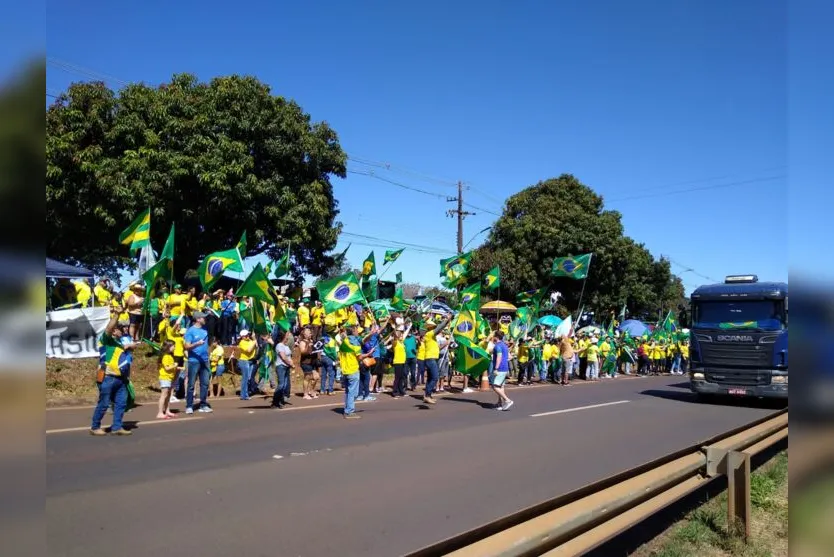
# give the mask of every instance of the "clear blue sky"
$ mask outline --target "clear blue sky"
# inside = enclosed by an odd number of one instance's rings
[[[669,255],[688,288],[728,274],[754,272],[765,280],[788,280],[788,20],[784,2],[663,1],[613,2],[376,2],[363,4],[338,2],[228,4],[217,2],[48,2],[48,93],[59,93],[72,81],[106,76],[115,89],[128,80],[156,84],[179,72],[193,72],[203,79],[234,73],[254,75],[271,85],[275,93],[296,99],[315,119],[330,122],[350,156],[393,164],[391,171],[374,168],[379,176],[444,197],[455,195],[454,180],[468,184],[464,199],[479,209],[465,221],[465,242],[493,222],[505,197],[539,180],[570,172],[604,196],[607,207],[621,211],[627,235],[646,244],[654,255]],[[454,251],[456,223],[444,214],[453,204],[361,175],[334,180],[345,231],[436,248],[447,253],[407,250],[385,278],[401,270],[407,280],[437,284],[437,260]],[[379,263],[387,242],[344,237],[337,250],[353,241],[348,260],[358,267],[374,243]],[[351,162],[348,169],[363,172],[373,167]]]

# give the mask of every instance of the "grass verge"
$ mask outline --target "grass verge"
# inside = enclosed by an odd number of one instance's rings
[[[730,534],[727,529],[727,492],[722,494],[694,510],[655,539],[638,549],[633,555],[640,557],[778,557],[788,556],[788,452],[782,452],[751,475],[752,518],[750,539],[747,543],[741,538]]]

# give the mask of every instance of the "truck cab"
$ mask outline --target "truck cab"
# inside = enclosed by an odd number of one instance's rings
[[[727,276],[724,283],[698,287],[691,295],[690,360],[689,374],[691,390],[700,395],[721,395],[747,397],[788,398],[788,284],[779,282],[759,282],[756,275]]]

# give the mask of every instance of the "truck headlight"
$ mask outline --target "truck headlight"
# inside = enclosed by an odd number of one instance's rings
[[[772,380],[772,384],[788,384],[788,376],[773,376],[771,382]]]
[[[696,372],[692,374],[692,379],[697,380],[704,380],[705,376],[704,377],[704,373],[698,372]]]

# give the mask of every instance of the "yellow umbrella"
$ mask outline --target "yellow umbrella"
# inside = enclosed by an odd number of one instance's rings
[[[517,311],[517,307],[508,302],[498,300],[496,301],[489,302],[480,307],[480,311],[483,313],[513,313]]]

